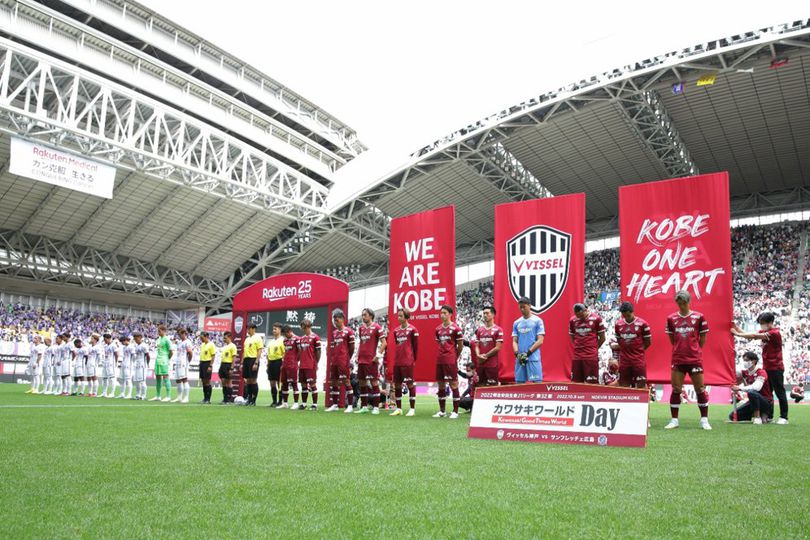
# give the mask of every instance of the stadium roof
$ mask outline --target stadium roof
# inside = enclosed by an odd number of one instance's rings
[[[164,304],[226,307],[234,292],[268,275],[293,270],[340,272],[339,267],[360,266],[353,283],[368,284],[386,280],[390,218],[453,203],[457,206],[458,264],[492,257],[493,205],[508,201],[585,191],[590,239],[615,234],[617,227],[617,189],[621,185],[720,170],[730,171],[735,216],[810,207],[810,93],[810,21],[805,20],[707,42],[609,71],[520,103],[435,141],[401,162],[364,166],[363,154],[336,171],[334,185],[314,178],[245,140],[246,127],[235,124],[233,130],[207,126],[200,116],[21,43],[0,38],[0,65],[7,78],[0,94],[0,275],[21,283],[31,280],[77,291],[96,289],[134,295]],[[113,162],[118,168],[114,199],[101,199],[8,174],[10,133]],[[73,95],[89,106],[80,110],[69,106]],[[714,84],[697,87],[698,78],[709,75]],[[118,9],[122,3],[104,2],[105,7]],[[137,139],[120,137],[130,129]]]
[[[334,207],[359,201],[392,217],[449,204],[457,205],[457,240],[465,263],[492,257],[493,219],[492,205],[513,200],[578,192],[587,194],[587,230],[590,239],[618,234],[618,188],[623,185],[722,170],[730,172],[732,205],[734,217],[810,207],[810,41],[810,21],[804,20],[707,42],[608,71],[510,107],[425,146],[395,170],[387,170],[363,189],[345,190],[342,202],[329,195]],[[356,283],[369,284],[385,280],[386,255],[371,257],[349,241],[340,247],[340,256],[323,265],[359,262],[366,264],[354,278]],[[340,172],[347,175],[373,153],[373,149]],[[298,269],[313,262],[304,258],[287,266]],[[709,84],[697,85],[704,76]]]

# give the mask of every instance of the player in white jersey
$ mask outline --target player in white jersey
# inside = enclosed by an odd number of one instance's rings
[[[146,374],[149,363],[149,351],[147,346],[142,340],[142,334],[136,331],[133,335],[134,342],[131,346],[132,374],[133,384],[137,386],[136,395],[134,399],[139,400],[145,400],[147,392]]]
[[[73,342],[73,347],[71,348],[72,360],[72,369],[74,382],[71,396],[83,396],[87,385],[85,375],[85,366],[87,354],[87,350],[80,338],[76,338]]]
[[[103,352],[101,364],[102,368],[101,372],[103,383],[102,391],[99,397],[111,398],[115,397],[115,386],[116,382],[115,373],[115,369],[119,359],[119,354],[117,344],[113,343],[111,334],[105,333],[103,336],[103,345],[101,345]]]
[[[61,395],[66,396],[70,395],[70,380],[72,372],[71,365],[72,355],[72,351],[70,342],[71,334],[66,332],[61,337],[61,344],[59,348],[59,372],[61,380]]]
[[[99,384],[98,377],[98,373],[100,369],[100,365],[103,355],[103,346],[100,341],[100,336],[94,332],[90,338],[90,346],[88,350],[87,357],[85,364],[85,376],[88,380],[90,397],[97,397]]]
[[[33,334],[32,343],[30,347],[30,357],[28,366],[26,371],[31,378],[31,388],[25,392],[27,393],[34,394],[39,394],[39,382],[42,374],[43,362],[43,358],[46,348],[38,334]]]
[[[122,398],[131,399],[133,386],[132,381],[132,347],[128,336],[120,336],[119,339],[120,344],[119,355],[121,359],[119,370],[119,380],[121,391],[117,398]]]
[[[172,402],[189,403],[189,393],[188,372],[192,357],[192,343],[187,337],[186,328],[179,328],[177,331],[177,337],[174,349],[173,361],[174,365],[176,386],[178,389],[178,395]]]
[[[53,386],[53,366],[51,350],[52,350],[52,342],[50,337],[46,337],[44,340],[44,347],[43,356],[42,371],[39,383],[41,387],[38,393],[47,394],[51,394],[51,389]]]
[[[60,369],[61,363],[61,335],[57,334],[49,348],[51,368],[51,386],[46,388],[46,394],[56,395],[61,394],[61,373]]]

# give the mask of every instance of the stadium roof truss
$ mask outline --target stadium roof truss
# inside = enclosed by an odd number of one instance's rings
[[[636,146],[632,154],[618,155],[631,169],[611,171],[621,180],[603,183],[596,195],[610,193],[615,200],[616,188],[628,180],[640,181],[700,174],[700,168],[674,120],[663,94],[677,93],[673,85],[694,83],[704,75],[719,76],[751,72],[755,64],[760,71],[776,58],[810,54],[810,21],[803,20],[731,36],[676,51],[603,73],[515,105],[444,137],[414,153],[408,165],[380,180],[354,200],[337,209],[339,231],[348,230],[367,214],[397,215],[459,201],[459,189],[448,188],[442,197],[428,179],[436,180],[451,172],[464,176],[466,191],[484,190],[494,187],[501,195],[489,195],[493,203],[548,196],[578,187],[553,178],[552,167],[529,166],[523,158],[532,147],[559,139],[558,144],[571,144],[565,140],[566,122],[583,123],[572,127],[587,132],[589,128],[581,113],[591,111],[598,128],[607,132],[606,123],[611,122],[620,137],[609,151],[620,153],[622,146]],[[732,193],[732,209],[736,216],[777,209],[804,208],[807,204],[807,184],[785,189],[757,189]],[[618,224],[616,205],[608,203],[602,208],[589,209],[587,230],[590,239],[617,234]],[[368,285],[384,281],[386,258],[369,261],[358,258],[352,262],[366,262],[352,279],[355,284]],[[277,259],[271,256],[254,258],[252,272],[258,276],[264,266],[279,272],[293,268],[307,257]],[[597,159],[609,162],[608,156],[600,155],[600,140],[589,140],[589,145]],[[310,238],[296,253],[297,257],[319,245]],[[592,167],[587,173],[596,180],[581,183],[598,183],[602,172]],[[459,250],[476,243],[460,233]],[[387,230],[380,219],[379,235],[387,238]],[[414,199],[413,206],[395,203],[406,199]],[[480,252],[481,259],[491,257],[491,252]],[[796,99],[807,100],[806,93]],[[477,239],[491,241],[491,236]]]

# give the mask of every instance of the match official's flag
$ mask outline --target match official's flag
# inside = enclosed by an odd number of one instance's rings
[[[664,383],[670,381],[672,348],[665,330],[667,316],[678,310],[673,297],[678,290],[685,289],[692,295],[692,309],[703,314],[710,326],[706,344],[702,352],[705,383],[712,385],[733,384],[735,380],[733,339],[729,331],[733,313],[730,226],[730,210],[728,172],[626,186],[619,188],[620,233],[621,299],[635,304],[635,314],[648,322],[652,331],[652,346],[646,352],[648,382]]]
[[[514,381],[515,358],[512,349],[512,327],[515,320],[521,316],[517,300],[524,295],[532,301],[532,312],[544,320],[546,334],[541,353],[544,381],[567,381],[571,376],[568,325],[574,303],[583,301],[584,283],[585,194],[571,195],[503,204],[495,207],[495,280],[494,289],[497,323],[504,330],[504,344],[500,357],[500,380]]]
[[[418,354],[415,367],[414,380],[424,382],[436,381],[436,362],[438,349],[435,337],[435,329],[441,322],[439,313],[443,304],[456,308],[455,282],[455,210],[454,205],[393,219],[391,223],[389,270],[389,307],[387,373],[393,373],[394,343],[394,332],[398,324],[397,313],[402,306],[411,312],[410,322],[419,331]]]

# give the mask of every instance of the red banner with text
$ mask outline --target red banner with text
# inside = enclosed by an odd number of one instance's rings
[[[410,321],[419,331],[420,337],[414,377],[416,381],[426,382],[435,381],[435,369],[437,346],[434,336],[435,329],[440,323],[440,310],[442,305],[449,305],[455,308],[455,210],[453,205],[393,219],[391,223],[389,273],[389,352],[387,359],[388,373],[392,372],[390,364],[393,360],[394,342],[393,330],[397,325],[397,313],[400,308],[407,308],[411,313]]]
[[[669,382],[671,369],[671,346],[665,331],[666,317],[678,310],[673,297],[678,290],[687,290],[692,296],[691,309],[704,314],[709,326],[706,344],[702,351],[705,383],[712,385],[733,384],[735,380],[733,339],[729,331],[733,313],[729,193],[728,172],[718,173],[621,187],[619,191],[620,221],[621,299],[634,303],[636,315],[646,320],[652,329],[652,344],[646,355],[648,381],[653,382]]]
[[[525,296],[532,300],[532,312],[543,320],[546,332],[544,342],[540,350],[544,381],[569,381],[571,376],[568,324],[573,304],[584,300],[585,194],[568,195],[499,205],[495,207],[495,271],[494,294],[497,313],[496,322],[504,330],[504,346],[500,355],[500,380],[514,381],[515,358],[512,352],[512,326],[519,316],[518,298]]]

